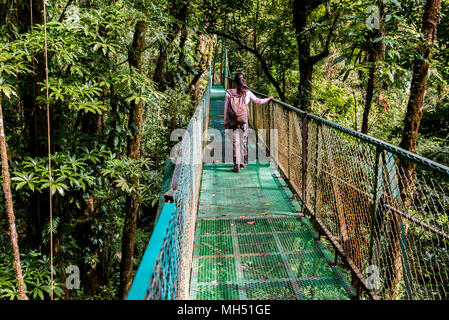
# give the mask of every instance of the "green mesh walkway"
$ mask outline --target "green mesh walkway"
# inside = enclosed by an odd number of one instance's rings
[[[196,231],[190,294],[192,299],[349,299],[356,293],[338,268],[332,265],[332,255],[318,240],[318,235],[308,220],[299,216],[301,209],[279,173],[272,164],[251,163],[239,174],[232,172],[232,163],[205,164],[203,171]],[[224,92],[223,87],[213,86],[209,127],[223,131],[223,120]],[[249,148],[256,148],[256,142],[249,140]]]

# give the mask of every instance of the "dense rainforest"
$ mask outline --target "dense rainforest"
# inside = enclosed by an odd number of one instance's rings
[[[209,66],[213,63],[214,49],[222,40],[226,42],[232,72],[243,71],[252,88],[310,112],[449,166],[449,0],[134,0],[61,0],[49,1],[35,0],[0,0],[0,135],[2,162],[2,186],[0,208],[0,299],[51,299],[82,299],[125,299],[152,231],[158,211],[163,172],[174,141],[169,141],[172,130],[186,126],[207,84]],[[78,273],[80,281],[71,280]]]

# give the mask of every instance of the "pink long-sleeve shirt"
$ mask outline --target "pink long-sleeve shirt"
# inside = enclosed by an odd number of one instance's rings
[[[270,99],[270,98],[261,99],[256,97],[249,89],[246,93],[246,104],[247,104],[251,101],[256,104],[263,104],[267,103]],[[227,122],[227,109],[229,104],[230,98],[230,96],[227,92],[225,97],[224,116],[224,122],[225,126]],[[231,89],[233,94],[238,94],[237,89]]]

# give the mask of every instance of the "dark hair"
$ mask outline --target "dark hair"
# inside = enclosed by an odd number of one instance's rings
[[[249,89],[246,83],[245,77],[243,73],[239,72],[235,74],[234,81],[237,86],[237,93],[240,94],[246,94],[246,93]]]

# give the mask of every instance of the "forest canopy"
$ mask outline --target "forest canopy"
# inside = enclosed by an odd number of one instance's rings
[[[25,293],[29,299],[50,299],[50,252],[54,252],[54,297],[58,299],[125,299],[153,228],[158,211],[164,169],[174,141],[170,141],[170,132],[187,125],[206,87],[216,45],[222,41],[226,43],[232,75],[238,71],[244,72],[250,87],[306,111],[419,154],[449,166],[449,0],[136,0],[72,0],[46,1],[46,12],[42,0],[0,0],[0,117],[4,136],[2,162],[9,165],[11,203],[3,187],[0,208],[0,299],[18,299]],[[14,261],[18,258],[11,243],[11,210],[13,206],[25,292],[21,292]],[[78,266],[81,277],[80,287],[70,291],[66,286],[69,265]],[[48,219],[51,193],[53,220]],[[49,181],[49,162],[52,173],[51,191]]]

